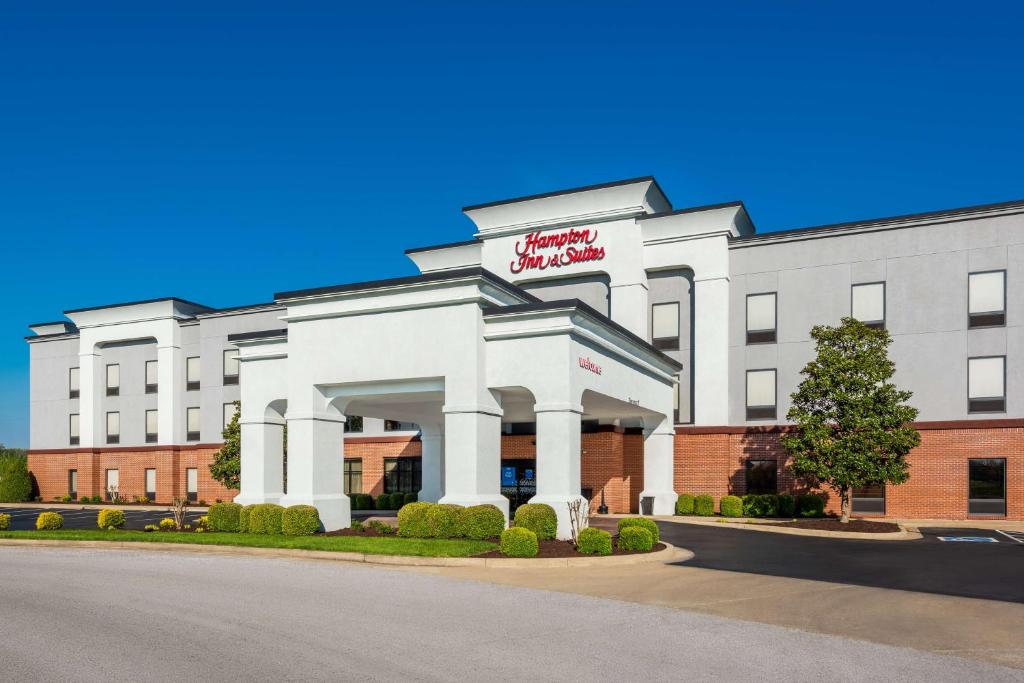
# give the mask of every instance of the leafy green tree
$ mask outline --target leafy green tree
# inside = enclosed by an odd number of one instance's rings
[[[33,489],[31,476],[27,467],[27,458],[16,453],[4,453],[0,458],[0,502],[7,503],[15,503],[31,500]]]
[[[225,443],[220,450],[215,454],[212,462],[209,467],[212,478],[230,489],[238,489],[240,485],[240,457],[241,435],[239,422],[240,412],[240,402],[234,401],[235,411],[231,420],[221,433]]]
[[[796,425],[793,433],[782,437],[782,444],[793,457],[793,471],[797,475],[826,485],[840,495],[843,523],[849,522],[852,489],[875,484],[901,484],[910,477],[906,454],[920,442],[920,435],[911,425],[919,411],[906,403],[913,393],[899,389],[890,381],[896,369],[887,352],[892,338],[886,330],[871,328],[848,316],[836,327],[822,325],[813,327],[811,334],[816,343],[816,356],[801,372],[804,378],[796,392],[791,395],[792,405],[786,417]]]

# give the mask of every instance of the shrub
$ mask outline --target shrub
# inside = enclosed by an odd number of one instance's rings
[[[27,458],[15,455],[2,455],[0,459],[0,503],[14,503],[27,501],[32,498],[32,479],[27,467]]]
[[[403,497],[402,505],[412,503],[418,501],[418,493],[405,493]]]
[[[320,529],[321,523],[316,507],[309,505],[296,505],[284,508],[281,519],[281,531],[284,535],[297,536],[307,536],[315,534]]]
[[[404,493],[385,493],[378,497],[377,508],[383,510],[397,510],[402,507],[404,500]]]
[[[617,546],[620,550],[633,551],[649,551],[653,548],[654,540],[649,530],[646,528],[638,526],[627,526],[622,528],[618,536]]]
[[[421,538],[428,538],[430,533],[426,518],[428,510],[436,504],[424,502],[418,502],[404,506],[398,513],[398,535],[406,537]]]
[[[251,506],[248,522],[248,529],[249,533],[258,534],[270,534],[274,535],[282,533],[282,514],[284,509],[281,505],[265,503]]]
[[[362,493],[350,494],[351,504],[351,510],[370,510],[374,509],[374,502],[371,495]]]
[[[204,531],[209,528],[209,514],[200,516],[197,520],[197,528]]]
[[[56,512],[49,511],[40,513],[36,522],[36,530],[54,530],[61,529],[63,525],[63,516]]]
[[[490,504],[485,504],[467,507],[460,511],[458,536],[476,540],[498,537],[505,528],[505,516],[499,508]]]
[[[544,504],[523,504],[515,511],[513,526],[528,529],[534,533],[538,540],[551,540],[555,538],[557,530],[557,516],[554,509],[550,505]]]
[[[203,499],[199,499],[201,500],[198,500],[198,506],[201,507],[207,507],[207,501]]]
[[[158,530],[160,528],[156,525],[152,524],[148,524],[144,526],[144,531],[147,532],[154,532]]]
[[[720,512],[723,517],[740,517],[743,513],[744,509],[743,500],[736,496],[729,495],[721,498],[719,504],[720,508]]]
[[[252,505],[246,505],[248,506],[243,506],[239,512],[239,533],[248,533],[249,529],[249,521]]]
[[[516,526],[503,530],[500,536],[500,550],[502,554],[511,557],[535,557],[539,549],[537,534],[525,527]]]
[[[146,496],[136,496],[133,501],[138,504],[145,505],[149,504],[152,501]]]
[[[212,531],[229,532],[238,532],[242,507],[240,504],[230,502],[228,503],[217,503],[209,507],[207,516],[209,520],[209,527]]]
[[[641,517],[630,517],[628,518],[623,518],[618,521],[618,530],[620,534],[624,528],[631,527],[638,527],[647,529],[651,536],[654,543],[660,542],[660,531],[656,523],[652,519]]]
[[[780,494],[778,497],[778,516],[783,517],[791,517],[795,516],[796,504],[795,498],[791,495],[785,494]]]
[[[61,496],[59,500],[63,503],[68,503],[72,502],[73,498],[70,495],[66,494],[62,496]]]
[[[796,503],[798,514],[803,517],[821,517],[824,513],[824,499],[820,496],[813,494],[805,494],[797,497]]]
[[[459,536],[460,528],[460,519],[464,508],[458,505],[450,504],[434,504],[426,512],[426,522],[430,538],[445,539],[455,538]]]
[[[5,513],[0,513],[0,530],[6,530],[9,528],[11,516]]]
[[[160,520],[159,525],[160,530],[176,530],[176,523],[174,519],[168,517]]]
[[[749,494],[744,496],[742,500],[743,506],[743,513],[749,517],[773,517],[778,516],[778,496],[775,494]]]
[[[690,515],[694,514],[694,495],[683,493],[677,499],[675,509],[675,515]]]
[[[578,535],[577,544],[577,552],[584,554],[610,555],[612,551],[611,533],[594,527],[590,527],[580,531]]]
[[[694,500],[694,514],[701,516],[712,516],[714,513],[714,503],[713,498],[709,495],[697,495]]]
[[[97,518],[97,524],[100,529],[107,529],[111,527],[118,528],[122,527],[125,523],[125,518],[124,511],[116,508],[108,508],[100,511]]]
[[[369,526],[380,534],[386,536],[394,535],[396,533],[396,529],[385,522],[378,520],[373,520],[369,522]]]
[[[364,525],[362,521],[354,518],[350,520],[350,528],[354,531],[359,532],[364,529]]]

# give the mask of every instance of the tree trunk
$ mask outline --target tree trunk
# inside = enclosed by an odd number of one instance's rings
[[[851,496],[852,491],[850,487],[845,487],[840,491],[841,499],[841,517],[840,519],[841,523],[848,523],[850,518]]]

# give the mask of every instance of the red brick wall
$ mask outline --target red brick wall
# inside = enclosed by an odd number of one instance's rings
[[[421,443],[418,438],[402,437],[348,437],[345,441],[345,459],[360,459],[362,463],[362,471],[363,493],[369,493],[375,497],[383,493],[384,458],[421,456]]]

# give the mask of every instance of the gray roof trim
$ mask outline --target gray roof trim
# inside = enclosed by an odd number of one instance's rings
[[[650,181],[670,206],[670,202],[655,178],[651,175],[579,187],[565,189],[544,193],[529,195],[508,199],[466,206],[462,207],[463,212],[534,200],[542,199],[583,192],[633,184]]]
[[[280,337],[287,337],[287,328],[283,329],[266,330],[250,332],[230,334],[227,338],[229,342],[248,341],[263,339],[268,339]]]
[[[209,307],[204,305],[177,297],[161,297],[151,299],[131,301],[111,304],[64,310],[64,314],[76,313],[97,310],[124,307],[169,301],[173,301],[208,310],[214,310]]]
[[[464,246],[469,246],[482,243],[483,239],[475,238],[474,239],[449,243],[408,249],[404,251],[405,254],[409,254],[432,251]]]

